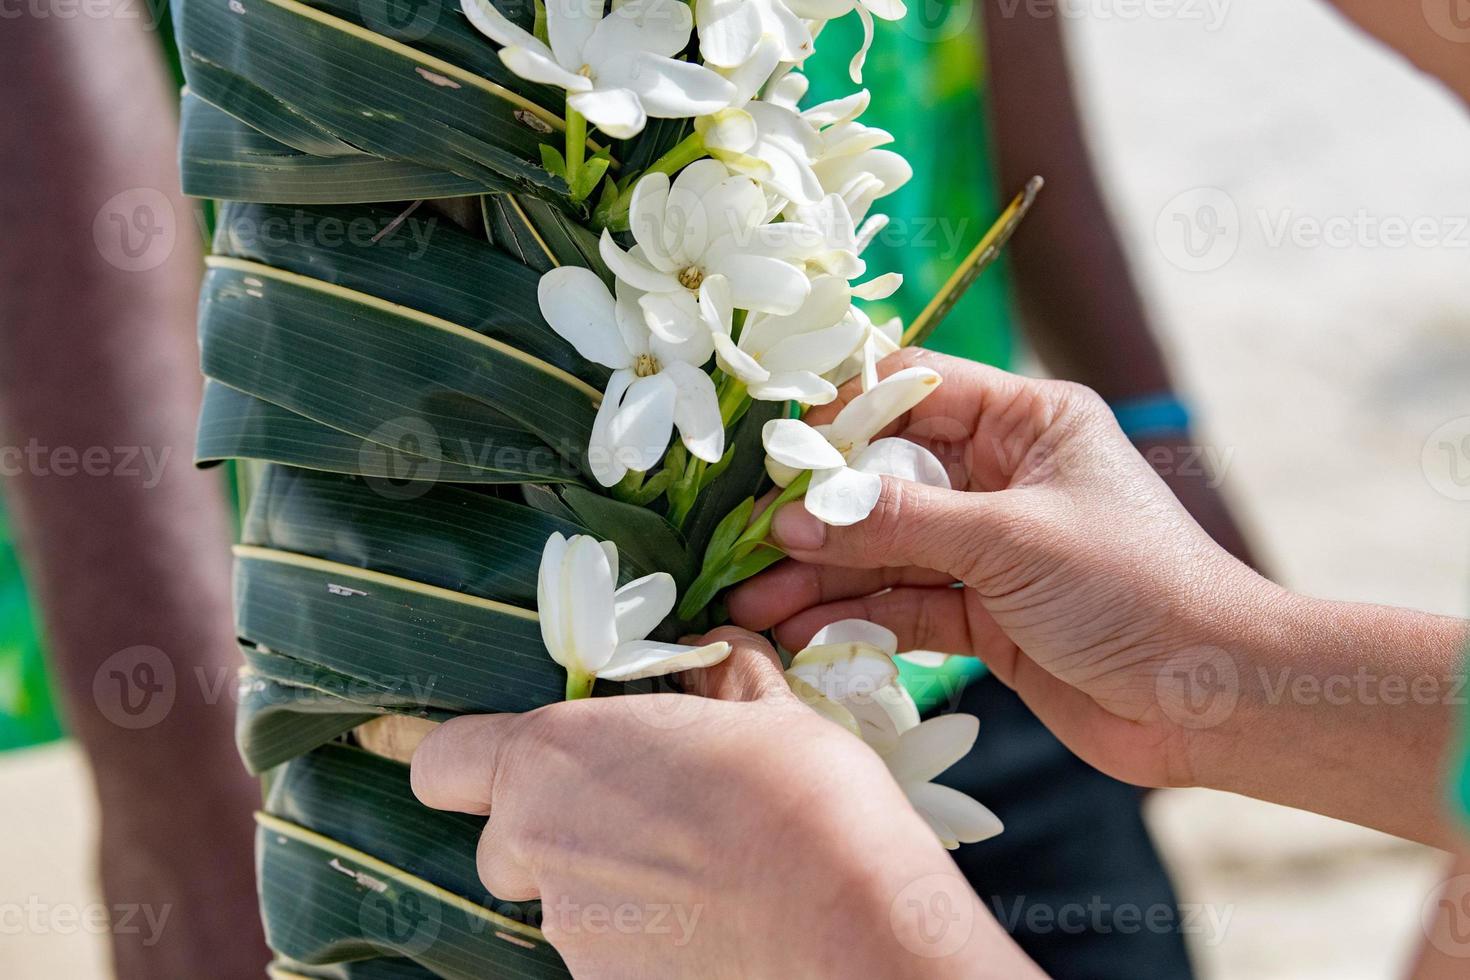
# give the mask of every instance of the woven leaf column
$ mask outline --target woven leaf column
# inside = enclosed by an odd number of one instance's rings
[[[760,452],[749,452],[699,504],[682,535],[656,513],[610,499],[586,474],[584,451],[607,371],[582,359],[544,323],[535,294],[540,274],[558,265],[586,265],[605,277],[585,212],[569,202],[563,181],[541,169],[540,143],[563,130],[560,94],[512,76],[451,2],[426,0],[399,24],[392,5],[325,0],[175,0],[187,88],[183,96],[182,169],[187,193],[223,201],[198,310],[205,392],[197,449],[200,464],[247,460],[252,494],[236,559],[236,627],[243,660],[237,737],[244,761],[268,786],[257,835],[261,901],[277,977],[562,977],[567,971],[539,931],[536,903],[501,902],[478,883],[473,855],[483,820],[426,810],[411,795],[406,766],[356,746],[353,730],[386,714],[440,720],[461,712],[526,711],[562,698],[563,675],[544,650],[534,608],[539,552],[550,533],[591,534],[619,545],[623,581],[663,569],[687,586],[716,522],[761,482]],[[618,165],[644,166],[685,135],[682,123],[659,122],[611,152]],[[774,406],[746,418],[735,436],[752,447]],[[503,11],[528,26],[529,4]]]

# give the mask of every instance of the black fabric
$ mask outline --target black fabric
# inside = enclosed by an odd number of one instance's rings
[[[989,675],[967,686],[956,709],[980,718],[980,736],[973,751],[938,781],[967,793],[991,808],[1006,825],[1005,833],[989,841],[961,847],[955,858],[984,904],[1033,959],[1056,980],[1189,980],[1193,975],[1183,939],[1176,896],[1141,818],[1141,791],[1097,772],[1058,742],[1013,693]]]

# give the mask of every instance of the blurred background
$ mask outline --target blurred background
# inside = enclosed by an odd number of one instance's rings
[[[1152,5],[1119,1],[1059,5],[1097,167],[1114,217],[1180,387],[1194,402],[1203,447],[1263,565],[1294,589],[1322,596],[1398,604],[1463,616],[1470,602],[1470,240],[1470,127],[1462,105],[1314,0],[1220,0]],[[1147,814],[1186,907],[1185,929],[1200,975],[1209,978],[1386,978],[1400,975],[1421,935],[1420,911],[1440,878],[1442,859],[1429,850],[1314,816],[1207,791],[1166,791],[1151,798]],[[95,907],[97,811],[84,757],[63,740],[0,754],[0,909]],[[107,937],[82,916],[38,930],[25,928],[19,915],[0,916],[0,975],[19,978],[107,976]],[[14,591],[0,596],[0,698],[22,698],[17,665],[27,653],[25,598]]]

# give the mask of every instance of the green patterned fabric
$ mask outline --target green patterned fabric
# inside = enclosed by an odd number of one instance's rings
[[[37,619],[33,609],[18,558],[14,550],[7,517],[0,508],[0,751],[48,742],[61,736],[62,731],[52,702]]]
[[[915,176],[903,189],[879,202],[879,209],[891,217],[890,225],[864,254],[871,274],[895,271],[904,275],[904,286],[889,302],[868,304],[876,321],[895,315],[911,323],[1000,212],[987,130],[982,38],[976,5],[965,0],[935,0],[913,5],[896,29],[878,30],[862,74],[874,100],[861,122],[890,131],[913,167]],[[1013,355],[1012,313],[1003,259],[974,284],[926,345],[934,350],[1005,367]],[[805,64],[813,101],[841,96],[853,90],[847,63],[862,41],[858,18],[848,16],[825,27],[816,55]],[[899,661],[901,678],[922,712],[955,701],[964,685],[986,673],[978,660],[953,657],[936,667]]]

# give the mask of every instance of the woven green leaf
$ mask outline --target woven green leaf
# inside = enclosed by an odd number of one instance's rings
[[[489,465],[466,465],[414,453],[424,430],[407,424],[387,427],[369,439],[341,431],[215,381],[206,382],[196,446],[196,461],[205,466],[229,459],[259,460],[372,478],[385,490],[398,486],[412,495],[415,482],[433,481],[496,484],[532,479],[547,482],[575,480],[564,462],[549,451],[543,442],[502,418],[492,452],[483,460]],[[500,469],[495,465],[497,459],[505,461]]]
[[[326,282],[240,259],[212,257],[199,308],[203,371],[209,377],[330,426],[385,445],[396,445],[406,433],[414,437],[416,454],[461,465],[507,471],[519,466],[527,476],[544,471],[559,455],[567,461],[567,476],[574,475],[583,455],[601,392],[557,367],[453,323]],[[506,430],[514,426],[543,440],[545,450],[522,455],[520,445],[505,445]]]
[[[306,965],[387,955],[409,958],[439,975],[454,978],[535,978],[567,976],[559,958],[534,925],[540,920],[538,903],[509,903],[487,895],[478,880],[473,857],[484,819],[429,810],[417,803],[408,784],[406,767],[345,746],[327,746],[284,767],[275,775],[257,833],[264,918],[271,947],[297,963]]]
[[[487,191],[514,190],[564,200],[565,183],[542,170],[538,146],[545,137],[564,128],[556,92],[515,79],[494,57],[494,47],[473,31],[453,4],[438,2],[429,7],[411,46],[362,24],[363,5],[339,2],[312,6],[292,0],[181,3],[178,24],[181,55],[190,90],[287,146],[322,157],[364,153],[469,177]]]
[[[313,155],[269,137],[188,91],[182,98],[182,143],[180,153],[183,186],[189,194],[222,200],[297,203],[342,203],[440,198],[479,193],[483,182],[409,161],[388,160],[360,152],[343,152],[330,156]]]
[[[536,614],[530,610],[342,564],[270,549],[239,545],[236,550],[236,627],[240,638],[303,662],[323,666],[366,683],[413,691],[426,704],[458,712],[526,711],[562,699],[565,676],[544,650]]]

